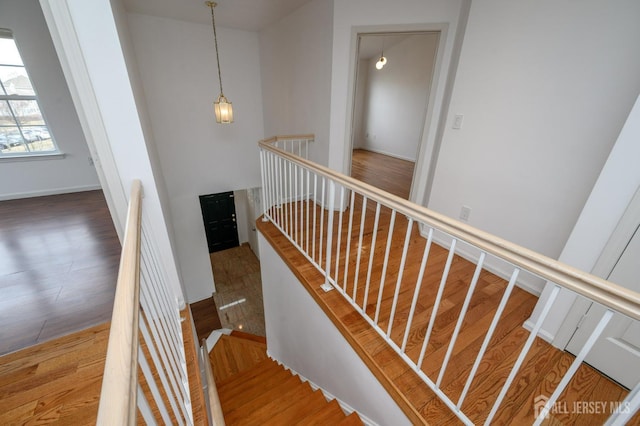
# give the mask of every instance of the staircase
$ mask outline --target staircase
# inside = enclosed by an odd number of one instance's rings
[[[235,332],[229,336],[223,335],[211,351],[210,356],[223,413],[227,425],[241,424],[246,425],[293,425],[297,424],[312,425],[363,425],[362,421],[355,412],[346,417],[336,400],[327,401],[323,393],[319,390],[314,391],[308,382],[304,382],[283,367],[267,357],[265,341],[259,337]]]

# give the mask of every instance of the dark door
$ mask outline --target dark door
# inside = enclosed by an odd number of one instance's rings
[[[234,247],[239,246],[239,240],[238,236],[233,192],[227,192],[223,193],[206,195],[199,196],[209,251],[211,253]]]

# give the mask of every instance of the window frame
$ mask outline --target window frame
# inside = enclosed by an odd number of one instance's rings
[[[25,151],[11,152],[4,152],[0,148],[0,162],[13,159],[20,160],[38,159],[40,157],[64,157],[64,155],[60,150],[51,132],[43,111],[30,75],[12,31],[4,28],[0,28],[0,39],[8,39],[13,41],[20,58],[21,65],[13,63],[5,63],[4,59],[0,56],[0,67],[13,67],[22,69],[33,91],[33,95],[10,94],[2,81],[0,79],[0,103],[4,103],[8,109],[8,113],[6,117],[13,120],[13,124],[8,124],[0,125],[0,128],[16,128],[22,140],[21,145],[25,147]],[[34,102],[38,109],[43,124],[22,124],[18,114],[13,106],[11,101],[25,101]],[[40,150],[33,151],[31,145],[34,141],[27,137],[27,134],[34,130],[30,128],[39,128],[47,131],[53,150]]]

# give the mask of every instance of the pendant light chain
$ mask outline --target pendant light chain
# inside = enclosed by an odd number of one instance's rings
[[[218,50],[217,35],[215,23],[214,7],[216,6],[216,2],[208,2],[206,3],[210,6],[212,19],[212,23],[214,34],[215,49],[216,53],[216,57],[218,72],[219,82],[221,95],[224,96],[221,79],[220,63],[219,58]]]

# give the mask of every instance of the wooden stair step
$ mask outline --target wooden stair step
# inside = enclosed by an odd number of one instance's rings
[[[317,426],[332,425],[337,423],[346,417],[336,399],[329,401],[318,411],[310,413],[305,417],[298,419],[296,424],[307,426]]]
[[[336,424],[337,425],[345,426],[356,425],[363,425],[363,423],[357,413],[354,412],[347,416],[341,421]]]
[[[268,370],[249,379],[251,380],[241,381],[232,387],[219,388],[219,394],[221,402],[231,401],[233,399],[239,399],[243,401],[247,401],[260,394],[268,391],[270,388],[287,379],[290,374],[280,366],[277,368]]]
[[[229,389],[245,380],[248,380],[255,376],[263,373],[269,370],[283,370],[283,368],[276,363],[269,359],[267,359],[257,364],[252,368],[241,372],[219,381],[216,381],[217,387],[220,389],[225,388]]]
[[[326,399],[321,391],[317,390],[306,396],[296,401],[297,402],[286,409],[275,415],[268,420],[273,424],[291,424],[306,416],[310,413],[315,413],[328,404]]]
[[[292,389],[280,394],[271,393],[272,397],[269,402],[251,412],[236,410],[234,416],[225,417],[225,422],[229,425],[235,424],[250,425],[263,425],[271,422],[271,419],[278,414],[286,410],[291,406],[296,404],[300,400],[305,398],[314,392],[308,383],[300,383]]]
[[[223,405],[223,411],[225,415],[232,415],[233,411],[247,412],[251,412],[257,409],[273,400],[275,395],[283,394],[299,386],[301,382],[297,377],[290,375],[288,377],[284,378],[278,383],[274,384],[268,391],[260,390],[260,392],[254,392],[250,395],[244,394],[239,397],[226,401]]]
[[[266,347],[263,343],[232,336],[222,335],[210,353],[209,357],[214,371],[214,375],[216,382],[220,382],[237,373],[249,369],[255,365],[268,358],[266,354]]]
[[[259,343],[265,345],[267,344],[266,339],[265,337],[252,334],[236,330],[233,330],[230,335],[233,337],[239,338]]]

